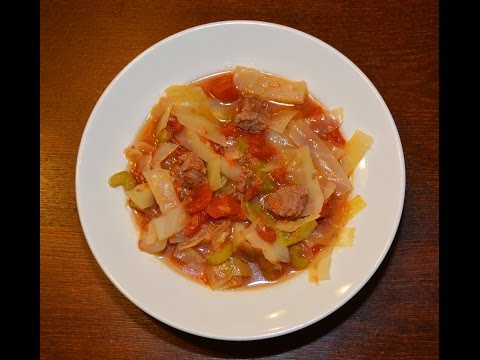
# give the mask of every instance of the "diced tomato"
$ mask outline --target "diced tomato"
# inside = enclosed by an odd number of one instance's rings
[[[213,78],[207,83],[206,87],[206,91],[208,92],[215,98],[221,102],[226,103],[230,103],[236,101],[239,97],[239,92],[236,87],[233,80],[233,73],[230,72],[225,74],[220,75]]]
[[[256,231],[259,236],[264,240],[269,243],[274,243],[276,239],[276,235],[274,230],[272,227],[259,223],[256,226]]]
[[[326,140],[332,143],[332,142],[341,146],[344,146],[346,143],[346,141],[343,136],[339,128],[337,128],[333,130],[326,135]]]
[[[266,144],[260,145],[251,145],[249,148],[249,153],[255,157],[263,161],[269,161],[276,153],[277,155],[277,150],[273,145],[265,143]]]
[[[209,140],[209,142],[214,151],[218,154],[223,155],[225,151],[224,147],[214,142]]]
[[[311,248],[312,251],[314,255],[315,255],[324,248],[324,245],[318,244],[314,244]]]
[[[207,207],[206,211],[212,218],[216,219],[220,218],[241,216],[242,210],[240,203],[231,195],[227,194],[222,194],[214,196],[210,202]]]
[[[175,116],[171,115],[168,120],[166,128],[167,128],[167,130],[175,134],[177,134],[183,130],[184,126],[180,124]]]
[[[220,131],[222,132],[225,137],[233,137],[235,138],[240,135],[242,129],[238,127],[233,124],[228,124],[228,125],[221,127]]]
[[[260,195],[260,191],[259,187],[253,186],[249,184],[245,190],[244,199],[248,201],[256,197],[256,196]]]
[[[305,103],[303,106],[303,110],[302,111],[305,118],[309,118],[312,119],[320,117],[323,114],[325,114],[325,111],[317,102],[313,101],[309,98]]]
[[[208,183],[204,183],[197,186],[186,198],[184,203],[186,211],[190,214],[194,214],[198,212],[206,209],[212,199],[213,192],[211,188]]]
[[[204,211],[200,211],[200,212],[194,214],[189,220],[187,224],[184,229],[184,235],[188,237],[191,237],[197,233],[200,229],[202,225],[206,223],[209,219],[209,218],[208,214]]]
[[[253,145],[263,146],[265,143],[265,131],[255,133],[251,133],[233,124],[229,124],[222,127],[220,130],[225,137],[231,137],[235,138],[241,135],[246,139],[249,144],[255,144]]]
[[[264,146],[265,144],[265,131],[261,131],[256,133],[251,133],[243,130],[243,129],[239,129],[241,130],[241,135],[247,140],[249,144],[251,144],[259,146]]]
[[[246,214],[245,210],[244,208],[240,206],[239,212],[234,216],[234,218],[241,221],[245,221],[248,220]]]
[[[281,167],[276,169],[275,169],[270,172],[270,175],[274,181],[280,185],[286,185],[286,169],[285,167]]]
[[[332,200],[331,202],[332,196],[330,196],[324,203],[321,211],[320,212],[320,219],[326,218],[330,216],[332,209]]]

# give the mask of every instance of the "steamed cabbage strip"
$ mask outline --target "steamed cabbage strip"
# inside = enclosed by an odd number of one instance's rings
[[[352,189],[352,186],[348,178],[339,162],[335,158],[330,150],[316,134],[301,120],[295,120],[292,127],[288,130],[288,135],[297,146],[308,146],[313,161],[316,167],[325,177],[336,185],[336,193],[340,195]]]

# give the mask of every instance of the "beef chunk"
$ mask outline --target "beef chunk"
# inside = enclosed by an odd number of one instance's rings
[[[241,112],[236,115],[234,121],[235,125],[249,132],[258,132],[262,131],[266,129],[270,118],[268,111],[268,102],[262,99],[255,97],[250,96],[245,98],[245,102],[241,111]]]
[[[306,206],[308,194],[305,188],[297,185],[286,185],[288,186],[281,187],[267,197],[265,203],[266,207],[271,213],[277,217],[288,219],[294,219],[298,218]]]
[[[187,152],[178,157],[180,166],[179,168],[178,175],[179,179],[184,186],[189,189],[193,189],[200,184],[206,181],[206,174],[207,170],[204,162],[199,156],[192,152]]]

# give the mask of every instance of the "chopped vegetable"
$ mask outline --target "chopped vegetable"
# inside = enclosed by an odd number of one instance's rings
[[[157,254],[165,249],[167,243],[167,239],[165,238],[161,240],[158,238],[156,230],[153,221],[150,221],[148,225],[146,234],[142,234],[140,238],[138,246],[139,246],[140,250],[153,254]]]
[[[356,196],[349,201],[349,202],[333,213],[329,220],[331,222],[335,224],[340,227],[344,226],[354,217],[366,206],[366,202],[364,200],[360,195],[356,195]]]
[[[178,148],[178,145],[175,144],[170,142],[165,142],[161,144],[157,147],[157,148],[153,153],[151,163],[151,167],[154,168],[160,166],[160,165],[165,158],[166,158]]]
[[[165,130],[168,121],[171,113],[172,108],[172,104],[169,103],[169,104],[165,109],[162,115],[157,124],[155,132],[155,136],[161,141],[162,136],[164,137],[165,136],[161,134],[163,130]],[[166,141],[168,140],[163,140]]]
[[[173,117],[168,120],[166,129],[171,133],[174,135],[175,135],[181,132],[184,128],[184,126],[178,122],[177,118],[175,117]]]
[[[352,247],[353,245],[353,241],[355,234],[355,228],[348,227],[344,227],[342,228],[341,228],[336,236],[335,243],[334,241],[335,246],[342,247]]]
[[[319,251],[315,256],[311,263],[309,267],[309,281],[312,282],[317,283],[322,280],[330,280],[330,269],[331,257],[333,249],[333,246],[327,246]]]
[[[184,207],[180,205],[173,208],[167,213],[156,218],[152,219],[159,241],[165,240],[174,235],[183,229],[187,223],[189,218],[188,215],[183,208]]]
[[[232,241],[234,248],[237,248],[240,244],[244,242],[244,237],[243,233],[247,227],[248,226],[244,223],[235,222],[233,225],[233,230]]]
[[[215,266],[207,267],[206,274],[208,281],[209,286],[214,290],[223,289],[237,286],[241,284],[244,277],[250,277],[252,273],[250,267],[246,264],[240,260],[234,257],[230,257],[227,261]]]
[[[204,142],[201,137],[191,130],[186,128],[183,131],[175,136],[176,140],[183,146],[189,150],[194,152],[200,156],[203,160],[207,162],[211,159],[218,156],[213,150],[210,145]],[[236,163],[231,163],[224,158],[225,157],[220,157],[220,171],[231,180],[236,181],[241,174],[241,170],[240,166]]]
[[[184,106],[188,107],[193,108],[198,112],[208,116],[211,114],[210,109],[209,103],[209,99],[201,87],[193,85],[172,85],[165,90],[168,100],[175,106]]]
[[[217,251],[207,254],[206,257],[208,264],[213,265],[217,265],[222,263],[228,259],[232,255],[233,251],[233,246],[232,242],[227,242],[227,243],[224,247]]]
[[[128,170],[114,175],[108,180],[111,186],[123,186],[135,219],[140,229],[139,250],[159,255],[179,271],[215,290],[242,287],[277,281],[292,273],[309,268],[309,281],[316,282],[329,278],[331,255],[334,247],[352,247],[355,229],[346,225],[366,204],[359,195],[350,199],[352,185],[349,178],[374,139],[358,130],[347,143],[340,128],[344,114],[341,107],[330,111],[311,96],[304,81],[293,81],[245,67],[238,67],[233,71],[215,74],[185,85],[171,85],[152,108],[131,146],[123,150],[128,162]]]
[[[257,233],[261,238],[269,243],[273,243],[275,242],[276,238],[275,230],[271,227],[270,226],[259,223],[256,224],[256,229]]]
[[[286,136],[275,131],[270,129],[268,129],[265,134],[266,136],[266,140],[271,144],[275,146],[279,151],[284,148],[294,148],[295,146],[290,139],[286,137]]]
[[[276,221],[274,217],[268,212],[262,208],[258,202],[251,201],[247,201],[243,203],[246,213],[246,217],[252,224],[256,224],[260,222],[265,224],[269,226],[276,227]]]
[[[201,211],[191,216],[184,229],[184,235],[187,237],[191,237],[197,233],[200,229],[202,225],[209,221],[209,218],[205,211]]]
[[[306,83],[303,81],[296,82],[261,72],[253,69],[242,67],[237,67],[235,70],[234,81],[237,88],[241,91],[247,94],[257,95],[267,99],[283,103],[296,104],[302,104],[305,100],[307,90]]]
[[[352,187],[348,178],[345,172],[330,150],[304,122],[300,120],[295,120],[288,133],[293,142],[299,146],[308,146],[311,156],[316,168],[329,180],[336,185],[336,191],[339,195],[351,190]]]
[[[201,136],[214,142],[222,146],[226,146],[227,144],[224,135],[220,131],[220,125],[213,120],[208,118],[204,115],[198,112],[193,108],[188,107],[184,106],[179,106],[175,105],[173,110],[180,124],[191,129]]]
[[[303,256],[303,248],[301,245],[297,244],[290,247],[289,248],[290,257],[290,261],[295,268],[297,270],[301,270],[305,269],[309,266],[312,261],[313,260]]]
[[[159,131],[156,135],[157,140],[161,143],[165,143],[170,140],[172,139],[173,135],[167,128],[163,128],[163,129]]]
[[[366,203],[360,195],[356,195],[353,199],[336,207],[330,216],[325,220],[320,223],[312,234],[311,241],[317,244],[328,245],[333,242],[333,238],[337,233],[339,229],[343,227],[366,206]]]
[[[268,194],[274,192],[278,187],[275,183],[266,176],[264,176],[261,184],[260,189],[261,194]]]
[[[278,153],[278,151],[275,146],[271,145],[272,144],[264,143],[266,144],[258,145],[253,144],[248,148],[248,152],[255,157],[263,161],[269,161],[272,157]]]
[[[287,220],[277,220],[274,227],[279,230],[281,231],[288,232],[293,232],[305,224],[317,219],[320,217],[320,213],[313,213],[313,214],[294,220],[291,221]]]
[[[220,156],[217,156],[207,161],[207,176],[208,182],[213,191],[217,190],[223,186],[222,184],[220,170]]]
[[[225,194],[221,194],[219,195],[215,195],[206,208],[206,212],[214,219],[223,218],[231,216],[235,217],[242,216],[242,209],[239,202],[231,195]]]
[[[160,168],[155,168],[147,171],[143,171],[143,174],[152,192],[155,199],[161,210],[162,214],[166,214],[174,208],[179,206],[180,203],[175,191],[172,178],[168,170],[164,170]]]
[[[177,247],[173,253],[173,256],[183,264],[180,269],[184,273],[188,275],[196,277],[202,275],[205,270],[207,265],[205,260],[200,253],[196,250],[192,248],[187,248],[181,250]]]
[[[237,137],[235,141],[235,147],[238,151],[240,154],[245,155],[247,152],[249,148],[249,145],[247,141],[244,137],[240,135],[240,136]]]
[[[339,161],[347,175],[350,175],[353,170],[358,164],[364,156],[370,146],[373,142],[373,139],[374,138],[359,130],[357,130],[346,144],[345,147],[345,152]]]
[[[329,149],[332,153],[335,158],[335,159],[339,160],[345,153],[345,150],[342,148],[331,143],[327,141],[323,141],[323,142]]]
[[[145,183],[137,185],[134,189],[125,192],[130,200],[134,203],[136,207],[143,210],[156,204],[155,199],[151,190],[148,184]]]
[[[312,221],[305,223],[292,233],[287,235],[282,233],[282,232],[277,230],[277,236],[276,238],[278,243],[285,246],[289,246],[297,243],[304,240],[308,239],[316,227],[317,225],[316,221],[312,219]]]
[[[235,86],[233,79],[233,73],[230,72],[217,76],[213,78],[208,82],[206,87],[208,92],[215,98],[220,101],[224,103],[230,103],[236,101],[239,97],[239,92]]]
[[[314,177],[315,171],[308,146],[303,146],[297,149],[284,150],[284,153],[287,159],[287,171],[295,184],[305,187],[308,193],[308,200],[302,215],[304,216],[319,213],[322,209],[324,200],[318,179],[315,175]]]
[[[213,193],[212,189],[209,184],[204,183],[196,187],[186,198],[184,202],[185,210],[190,214],[194,214],[198,212],[206,209],[212,199]]]
[[[182,242],[178,244],[178,249],[182,250],[183,249],[195,246],[200,243],[211,243],[218,238],[220,238],[222,243],[230,233],[231,227],[231,220],[221,220],[214,223],[207,222],[203,225],[198,233]]]
[[[283,262],[288,263],[290,259],[288,248],[275,242],[272,244],[263,240],[257,233],[255,225],[250,225],[244,232],[245,239],[249,242],[252,247],[262,250],[265,257],[269,262],[273,263]]]
[[[109,179],[109,184],[111,187],[115,187],[122,186],[125,192],[134,189],[137,184],[136,180],[132,173],[128,171],[122,171],[112,175]]]
[[[277,132],[278,133],[282,134],[290,121],[297,115],[300,113],[298,110],[292,109],[283,109],[277,112],[278,113],[273,114],[269,128]]]

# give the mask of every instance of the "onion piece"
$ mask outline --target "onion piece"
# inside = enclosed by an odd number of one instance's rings
[[[321,140],[329,149],[332,153],[334,157],[338,160],[345,154],[345,150],[340,147],[334,145],[326,141]]]
[[[184,228],[188,221],[189,217],[185,210],[184,211],[183,205],[179,205],[169,211],[169,212],[151,220],[154,224],[157,236],[160,241],[165,240],[173,236]]]
[[[147,171],[143,171],[143,174],[161,210],[162,214],[166,214],[174,208],[179,206],[180,202],[176,194],[174,187],[172,178],[169,171],[159,168],[155,168]]]
[[[186,273],[189,275],[196,277],[200,276],[206,269],[206,261],[198,251],[194,249],[190,248],[185,249],[181,250],[177,247],[173,253],[173,256],[180,261],[185,264],[181,267],[182,272]]]
[[[319,175],[318,177],[321,189],[324,196],[324,202],[335,192],[335,188],[336,188],[335,184],[322,175]]]
[[[164,142],[159,145],[152,155],[151,166],[152,168],[159,167],[162,161],[167,157],[174,151],[177,149],[178,145],[173,143],[168,142]]]
[[[142,233],[138,244],[140,250],[148,253],[155,254],[159,253],[165,249],[167,243],[167,239],[165,238],[161,240],[158,238],[156,230],[153,221],[151,220],[148,225],[146,233]]]
[[[304,122],[300,120],[296,120],[288,132],[288,136],[299,146],[308,146],[315,166],[325,177],[336,185],[336,192],[340,195],[352,189],[352,186],[345,172],[339,162],[335,158],[330,150]]]
[[[282,134],[290,121],[298,114],[299,114],[299,111],[294,109],[283,109],[273,114],[269,125],[269,128],[277,132],[278,133]]]
[[[266,140],[279,149],[286,148],[295,148],[294,144],[285,136],[273,130],[269,129],[268,128],[265,134],[266,136]]]
[[[320,136],[326,135],[332,131],[338,128],[342,125],[343,119],[343,107],[339,107],[329,111],[331,112],[326,111],[316,114],[313,116],[305,119],[305,123],[317,134],[322,135]]]
[[[201,242],[210,242],[216,241],[216,245],[220,245],[227,237],[230,233],[231,227],[231,220],[224,220],[214,223],[208,222],[202,226],[199,232],[192,237],[186,239],[186,241],[182,242],[177,245],[179,250],[182,250],[191,247],[195,246]]]

